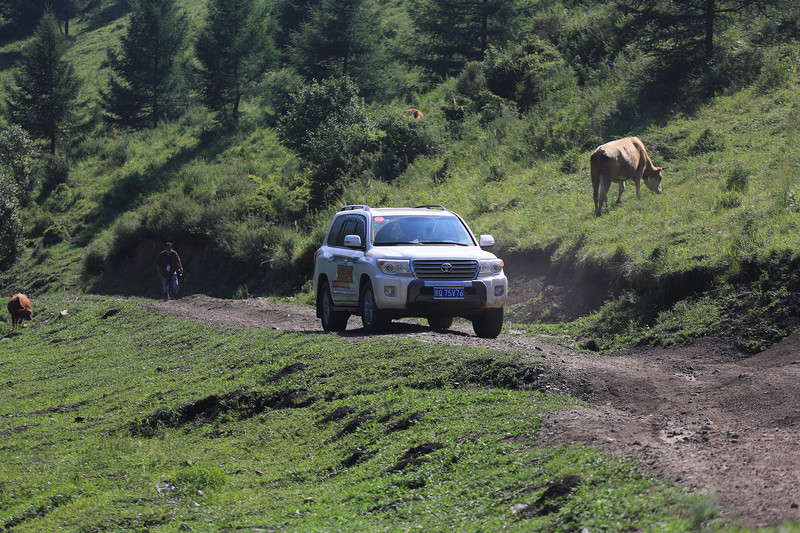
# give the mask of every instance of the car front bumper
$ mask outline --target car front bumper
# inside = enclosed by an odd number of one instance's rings
[[[507,279],[503,274],[496,276],[486,276],[475,280],[453,281],[419,280],[420,279],[386,276],[380,276],[375,281],[374,292],[379,309],[392,310],[398,316],[427,316],[436,315],[469,316],[477,314],[488,308],[502,308],[507,298]],[[439,299],[434,297],[434,288],[464,288],[464,297]]]

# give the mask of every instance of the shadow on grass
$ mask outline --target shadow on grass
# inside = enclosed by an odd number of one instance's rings
[[[87,18],[88,24],[86,30],[88,32],[100,29],[110,24],[114,21],[122,18],[130,12],[130,6],[128,1],[118,1],[96,11]]]
[[[193,147],[182,148],[170,157],[162,164],[151,168],[144,172],[133,172],[118,178],[103,196],[101,202],[85,219],[93,221],[76,237],[76,241],[82,245],[88,244],[102,229],[111,225],[120,216],[134,208],[147,198],[150,194],[159,190],[183,167],[200,156],[212,160],[239,140],[239,136],[229,136],[215,135],[211,132],[201,137]]]

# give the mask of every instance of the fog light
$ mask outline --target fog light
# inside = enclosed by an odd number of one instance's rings
[[[387,297],[395,297],[395,287],[393,286],[384,286],[384,295]]]
[[[505,286],[500,285],[496,285],[495,288],[494,292],[496,297],[499,297],[503,295],[505,290]]]

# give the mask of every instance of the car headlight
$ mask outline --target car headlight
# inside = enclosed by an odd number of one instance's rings
[[[398,276],[411,276],[412,274],[409,260],[401,260],[379,259],[377,261],[377,265],[384,274]]]
[[[496,275],[501,273],[503,269],[504,263],[501,259],[495,259],[491,260],[481,260],[480,263],[479,276],[487,276]]]

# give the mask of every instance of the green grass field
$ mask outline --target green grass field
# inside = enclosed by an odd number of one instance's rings
[[[540,444],[539,430],[546,415],[577,404],[573,399],[544,392],[547,376],[539,360],[519,354],[377,339],[356,343],[328,334],[287,334],[268,331],[217,330],[144,310],[133,300],[47,298],[40,302],[36,319],[25,329],[1,339],[0,368],[4,379],[0,423],[0,527],[4,531],[222,531],[250,530],[281,531],[527,531],[634,530],[685,531],[703,506],[699,497],[653,479],[636,461],[604,455],[589,447],[552,448]]]

